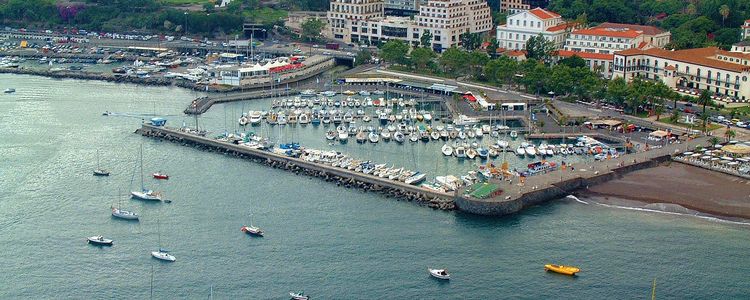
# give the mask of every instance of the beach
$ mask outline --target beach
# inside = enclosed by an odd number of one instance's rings
[[[607,199],[612,198],[651,203],[661,203],[676,204],[689,209],[718,216],[737,218],[750,219],[750,181],[729,175],[675,162],[653,168],[636,171],[614,180],[591,187],[580,194],[583,195]]]

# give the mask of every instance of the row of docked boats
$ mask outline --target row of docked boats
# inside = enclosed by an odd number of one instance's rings
[[[533,157],[537,156],[544,157],[551,157],[557,155],[567,156],[570,155],[593,155],[596,160],[602,160],[608,157],[616,157],[620,155],[616,148],[609,147],[598,142],[594,145],[584,144],[579,143],[573,144],[565,144],[565,143],[557,145],[553,144],[545,144],[543,143],[537,146],[527,142],[523,142],[515,150],[516,155],[520,157]]]
[[[294,98],[280,99],[276,99],[271,102],[271,109],[286,108],[302,108],[329,107],[334,108],[347,107],[351,108],[382,107],[398,107],[402,108],[407,107],[415,107],[417,104],[417,100],[413,98],[408,99],[400,98],[394,98],[386,99],[382,97],[373,99],[369,97],[360,98],[348,97],[342,100],[327,97],[317,98],[310,98],[292,97]]]
[[[452,156],[461,159],[467,158],[472,159],[478,158],[481,159],[494,158],[499,156],[500,152],[507,151],[509,143],[504,140],[497,140],[489,145],[482,144],[475,142],[470,143],[461,141],[455,141],[451,144],[446,143],[441,147],[441,151],[444,156]]]
[[[300,96],[304,98],[327,97],[332,97],[337,95],[338,93],[334,91],[330,90],[326,91],[318,92],[312,89],[301,91]],[[361,96],[380,95],[384,95],[386,91],[378,90],[370,91],[366,90],[362,90],[358,92],[348,90],[341,92],[341,94],[349,96],[359,95]]]
[[[365,112],[364,109],[347,109],[327,108],[320,109],[285,109],[265,111],[251,111],[243,114],[238,120],[239,125],[244,126],[250,125],[255,126],[261,125],[264,121],[270,125],[305,125],[309,124],[317,126],[322,124],[325,126],[331,124],[338,125],[342,123],[350,123],[358,121],[369,122],[377,120],[383,125],[391,123],[397,124],[398,123],[413,124],[419,122],[431,123],[435,119],[431,113],[423,110],[418,111],[414,108],[406,109],[399,111],[386,108],[380,109],[376,109],[372,115]]]
[[[427,175],[419,171],[414,171],[401,167],[389,166],[384,163],[378,163],[368,160],[359,160],[335,151],[330,151],[311,149],[307,149],[299,147],[298,152],[299,157],[307,161],[362,173],[368,175],[395,181],[399,181],[407,184],[418,185],[425,181]]]
[[[403,143],[407,139],[412,142],[422,141],[425,142],[441,140],[445,141],[450,140],[482,139],[486,135],[493,137],[499,137],[502,130],[508,130],[508,127],[500,125],[493,127],[489,125],[476,126],[472,127],[455,127],[450,124],[446,126],[440,125],[434,126],[419,124],[415,126],[404,123],[392,124],[384,126],[357,126],[355,122],[347,124],[339,124],[335,130],[328,130],[326,133],[326,139],[331,140],[338,140],[345,143],[349,136],[354,136],[359,143],[369,142],[376,143],[382,140],[386,142],[393,140],[399,143]],[[498,140],[497,145],[504,149],[507,147],[507,142]]]

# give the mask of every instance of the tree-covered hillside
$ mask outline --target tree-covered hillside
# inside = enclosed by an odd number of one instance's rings
[[[590,23],[612,22],[654,25],[672,32],[672,48],[690,48],[716,45],[727,48],[740,39],[740,27],[745,20],[750,19],[750,1],[746,0],[551,0],[549,9],[559,13],[565,18],[576,19]]]
[[[241,30],[243,22],[261,23],[269,27],[282,23],[288,13],[284,10],[261,6],[258,0],[234,0],[227,8],[216,8],[208,1],[193,1],[197,8],[188,10],[173,6],[169,1],[147,0],[89,0],[76,2],[47,0],[0,0],[0,24],[19,27],[38,28],[60,28],[69,26],[82,29],[118,32],[132,29],[163,33],[182,34],[232,33]]]

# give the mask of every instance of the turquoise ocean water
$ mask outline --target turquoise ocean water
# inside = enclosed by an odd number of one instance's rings
[[[286,299],[289,290],[303,290],[317,299],[648,299],[653,279],[657,279],[657,299],[746,299],[750,293],[748,281],[750,226],[687,216],[619,209],[563,199],[507,217],[489,218],[434,210],[275,169],[247,161],[141,137],[132,132],[151,114],[166,115],[171,125],[193,124],[194,119],[182,116],[182,109],[197,94],[178,88],[152,87],[2,74],[0,88],[16,87],[17,93],[0,95],[0,260],[0,299],[130,298],[142,299],[150,297],[152,268],[154,299],[206,299],[212,286],[215,299]],[[295,140],[317,148],[334,147],[350,154],[442,174],[471,169],[471,163],[461,164],[440,156],[438,143],[398,146],[393,144],[329,146],[323,139],[324,128],[286,131],[280,140]],[[139,146],[144,145],[144,168],[147,173],[161,170],[173,176],[167,181],[144,180],[150,189],[163,190],[173,203],[149,203],[121,198],[121,204],[143,215],[139,223],[112,219],[109,208],[122,195],[139,186],[139,177],[135,171]],[[213,130],[232,129],[240,111],[268,106],[258,101],[216,106],[198,121]],[[575,278],[544,273],[542,266],[550,262],[577,265],[584,270]],[[177,257],[176,263],[161,263],[148,255],[159,246],[159,228],[162,245]],[[253,213],[255,224],[267,231],[265,238],[252,238],[239,231]],[[98,233],[115,239],[114,247],[100,248],[85,244],[84,238]],[[426,267],[446,267],[453,275],[451,282],[440,282],[428,277]],[[102,165],[113,172],[109,178],[92,177],[98,150]],[[106,110],[124,114],[107,118],[100,115]]]

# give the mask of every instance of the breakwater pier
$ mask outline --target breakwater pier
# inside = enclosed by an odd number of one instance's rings
[[[659,164],[671,161],[673,155],[700,145],[705,145],[708,139],[706,136],[677,144],[671,144],[657,149],[625,155],[609,160],[572,164],[544,174],[527,177],[523,183],[516,179],[508,181],[492,181],[496,186],[504,192],[492,198],[482,199],[474,198],[463,190],[459,190],[454,202],[458,210],[481,215],[503,215],[515,213],[527,207],[541,204],[550,200],[564,197],[578,190],[614,179],[631,172],[639,170],[658,166]]]
[[[202,150],[221,153],[255,161],[272,167],[287,170],[299,174],[317,177],[329,182],[350,188],[357,188],[370,192],[377,192],[397,199],[415,202],[435,209],[450,210],[454,209],[453,199],[454,195],[404,183],[399,181],[389,179],[313,162],[302,159],[238,145],[210,138],[182,130],[144,124],[135,132],[145,136],[178,143],[187,146],[192,146]]]

